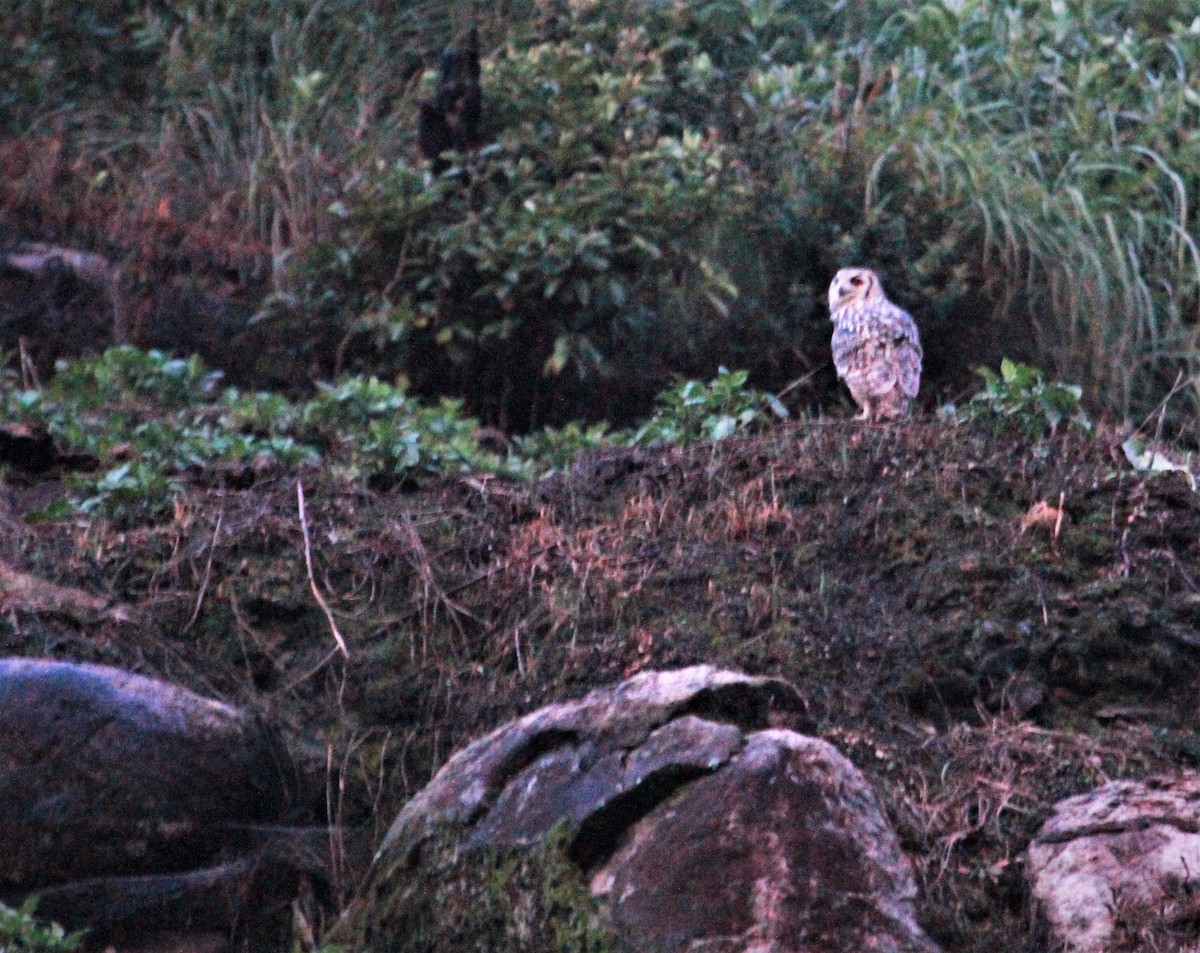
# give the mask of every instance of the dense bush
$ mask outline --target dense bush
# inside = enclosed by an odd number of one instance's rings
[[[837,266],[864,262],[881,270],[890,296],[915,314],[926,341],[926,401],[973,390],[971,369],[1006,354],[1081,383],[1088,408],[1123,417],[1147,412],[1182,372],[1197,373],[1200,255],[1192,235],[1200,185],[1200,26],[1173,5],[1152,0],[981,0],[846,4],[829,0],[551,0],[494,5],[243,0],[230,5],[166,0],[140,8],[110,7],[107,22],[24,3],[0,17],[18,55],[4,62],[3,122],[14,131],[79,111],[85,91],[130,105],[89,119],[81,153],[124,156],[97,176],[92,157],[79,167],[93,189],[137,207],[192,261],[199,249],[242,282],[258,282],[263,306],[227,340],[267,378],[284,382],[351,371],[388,379],[404,373],[415,394],[464,397],[469,414],[519,430],[578,418],[640,419],[673,374],[709,379],[720,364],[747,368],[756,385],[776,389],[801,376],[792,399],[812,407],[844,400],[829,367],[824,288]],[[472,14],[481,17],[485,142],[435,179],[414,149],[416,101],[430,92],[437,50],[464,30]],[[110,239],[119,248],[148,239],[118,215]],[[111,44],[92,44],[83,67],[69,55],[91,32],[114,37]]]
[[[630,411],[630,397],[644,405],[688,345],[687,329],[726,312],[734,286],[703,248],[713,224],[727,217],[736,190],[720,140],[700,131],[669,132],[673,117],[663,113],[672,85],[662,72],[661,51],[642,28],[617,29],[606,23],[581,23],[571,41],[543,42],[500,52],[485,65],[492,142],[433,182],[405,159],[354,187],[338,207],[343,227],[307,264],[305,299],[317,314],[304,313],[306,327],[342,326],[349,315],[374,347],[369,362],[389,353],[422,394],[447,390],[465,395],[474,411],[513,430],[568,419],[590,405],[590,417]],[[634,361],[642,367],[637,378],[628,373]]]

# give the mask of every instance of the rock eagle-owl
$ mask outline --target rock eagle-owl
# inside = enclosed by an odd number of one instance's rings
[[[907,415],[910,402],[918,394],[923,354],[916,325],[910,315],[887,299],[877,273],[865,268],[844,268],[837,272],[829,288],[829,305],[833,324],[832,353],[838,377],[844,379],[865,420],[894,420]]]

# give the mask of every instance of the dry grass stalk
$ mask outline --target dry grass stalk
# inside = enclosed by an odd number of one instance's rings
[[[304,492],[302,482],[297,480],[297,495],[299,519],[303,535],[305,563],[310,587],[315,599],[325,615],[338,649],[345,658],[350,658],[346,643],[338,627],[332,611],[319,589],[314,576],[311,548],[311,543],[307,521]]]

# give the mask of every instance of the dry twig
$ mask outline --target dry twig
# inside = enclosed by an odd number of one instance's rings
[[[302,482],[298,480],[297,485],[298,513],[304,541],[304,552],[307,572],[311,590],[318,604],[325,614],[337,646],[345,658],[349,658],[348,648],[335,620],[331,609],[319,590],[314,575],[311,551],[311,542],[307,523],[305,499]]]
[[[181,634],[186,634],[196,622],[210,581],[214,555],[224,515],[222,510],[218,515],[209,549],[204,575],[191,616],[181,631]]]

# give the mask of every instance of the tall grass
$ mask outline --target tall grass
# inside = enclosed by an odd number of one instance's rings
[[[860,258],[885,267],[889,288],[943,336],[960,335],[964,319],[1032,329],[1035,359],[1059,376],[1084,384],[1089,405],[1125,417],[1157,402],[1181,370],[1196,379],[1200,307],[1200,257],[1194,236],[1196,203],[1200,198],[1200,139],[1195,132],[1200,104],[1200,24],[1164,6],[1157,17],[1144,4],[1031,2],[913,5],[875,22],[867,31],[814,41],[794,62],[752,71],[746,82],[759,130],[784,128],[784,162],[774,164],[780,198],[821,236],[807,251],[825,269]],[[985,291],[988,310],[953,314],[970,287]]]
[[[1162,21],[1155,35],[1130,18],[1124,3],[994,5],[976,2],[957,14],[928,7],[894,16],[877,35],[878,53],[887,52],[897,78],[872,114],[861,141],[875,160],[864,188],[864,211],[883,210],[914,190],[956,223],[958,254],[996,288],[996,314],[1023,308],[1031,316],[1039,350],[1060,376],[1083,383],[1092,403],[1127,416],[1158,399],[1181,369],[1195,378],[1200,317],[1200,257],[1194,236],[1195,204],[1200,196],[1200,140],[1194,133],[1200,99],[1195,92],[1200,70],[1200,29],[1191,23]]]
[[[285,266],[294,253],[324,236],[331,221],[328,210],[346,181],[353,181],[378,162],[395,155],[393,106],[422,66],[466,21],[467,3],[359,3],[352,0],[249,0],[228,4],[176,4],[146,17],[140,34],[145,44],[156,51],[160,81],[152,107],[161,124],[152,131],[154,151],[159,173],[206,189],[209,203],[232,209],[247,236],[256,239],[275,291],[282,289]]]

